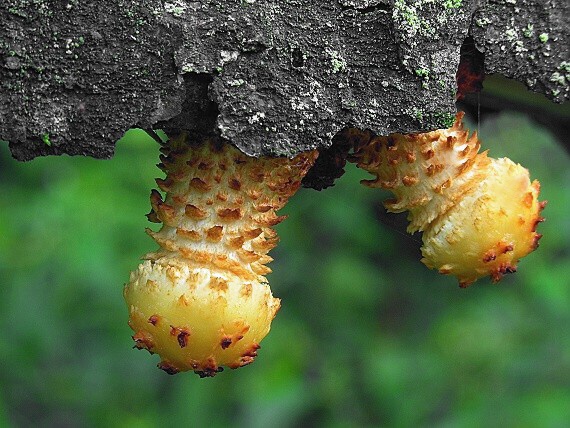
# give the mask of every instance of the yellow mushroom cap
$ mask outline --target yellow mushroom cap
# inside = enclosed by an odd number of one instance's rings
[[[171,374],[191,369],[204,376],[212,376],[223,366],[237,368],[251,363],[256,355],[261,341],[269,331],[271,322],[280,306],[280,300],[273,297],[268,284],[257,281],[243,281],[237,276],[203,267],[192,267],[173,258],[162,258],[154,261],[147,260],[133,272],[124,292],[129,309],[129,324],[135,333],[134,338],[136,347],[159,353],[162,359],[160,368]]]
[[[545,204],[537,201],[540,187],[538,181],[530,182],[528,170],[506,158],[492,159],[486,167],[485,178],[477,183],[444,215],[439,217],[423,234],[422,260],[428,267],[438,269],[441,273],[454,275],[458,277],[461,286],[467,286],[480,277],[490,275],[494,281],[498,281],[504,273],[515,272],[518,260],[536,249],[541,235],[535,232],[537,225],[542,219],[540,213]]]

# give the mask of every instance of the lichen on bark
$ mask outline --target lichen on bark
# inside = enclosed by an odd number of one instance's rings
[[[122,0],[53,2],[21,0],[7,0],[0,5],[0,138],[9,141],[13,155],[22,161],[49,154],[70,154],[107,158],[113,155],[115,141],[130,127],[157,128],[219,135],[249,155],[293,155],[309,149],[330,147],[334,137],[346,126],[369,129],[381,136],[396,132],[420,132],[448,126],[455,113],[456,76],[462,43],[470,36],[474,47],[483,53],[485,73],[499,73],[518,80],[558,102],[569,99],[567,47],[569,43],[568,4],[555,0],[480,1],[418,0],[340,0],[325,2],[292,0],[288,2],[203,0],[199,2],[145,0],[135,3]],[[44,143],[43,135],[49,135],[50,145]]]

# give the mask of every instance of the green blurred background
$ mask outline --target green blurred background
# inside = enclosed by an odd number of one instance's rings
[[[420,262],[419,237],[405,235],[401,216],[385,215],[379,204],[387,195],[357,184],[366,174],[350,166],[335,187],[321,192],[302,189],[283,210],[290,218],[277,227],[281,237],[269,278],[274,294],[282,299],[282,306],[254,364],[235,371],[227,370],[210,380],[188,373],[170,376],[156,368],[157,357],[133,349],[121,288],[142,255],[156,247],[146,233],[149,192],[160,172],[156,167],[159,146],[141,131],[129,131],[117,145],[116,157],[107,161],[65,157],[37,159],[26,164],[12,160],[5,143],[0,144],[0,362],[0,426],[102,426],[107,427],[244,426],[253,427],[328,426],[561,427],[570,425],[570,159],[552,135],[521,114],[505,111],[478,125],[483,144],[494,157],[508,156],[527,167],[542,184],[542,198],[549,201],[539,232],[544,234],[539,250],[521,261],[518,272],[495,285],[484,279],[466,290],[458,289],[456,281],[428,270]]]

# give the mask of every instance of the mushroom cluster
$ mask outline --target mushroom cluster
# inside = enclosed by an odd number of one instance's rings
[[[134,332],[135,347],[160,355],[159,367],[170,374],[191,370],[202,376],[213,376],[224,367],[236,368],[249,364],[256,357],[260,342],[269,331],[271,322],[280,306],[280,300],[273,297],[265,276],[272,271],[265,265],[273,259],[267,253],[279,242],[273,227],[285,218],[275,214],[299,188],[303,177],[318,155],[316,151],[301,154],[294,158],[255,158],[246,156],[230,145],[211,138],[194,144],[184,133],[163,146],[160,167],[167,176],[156,181],[165,198],[156,189],[151,192],[151,211],[148,215],[149,221],[163,223],[159,232],[146,231],[159,244],[159,250],[144,256],[144,260],[132,274],[123,292],[129,309],[129,324]]]
[[[165,178],[156,180],[159,189],[151,192],[151,210],[147,219],[163,225],[158,232],[146,231],[160,245],[157,251],[146,255],[125,286],[124,294],[129,310],[129,324],[134,332],[135,347],[160,355],[159,367],[170,374],[192,370],[202,377],[213,376],[224,367],[237,368],[252,363],[280,305],[279,299],[273,297],[265,276],[272,271],[265,265],[273,259],[267,253],[277,244],[278,238],[272,227],[285,218],[275,214],[299,188],[302,180],[317,158],[317,151],[303,153],[293,158],[252,158],[214,137],[195,142],[183,134],[163,144],[160,167],[166,174]],[[362,181],[366,186],[391,190],[395,197],[384,202],[388,210],[394,212],[409,211],[409,232],[423,231],[422,261],[429,267],[457,277],[461,287],[466,287],[479,278],[487,275],[497,282],[504,274],[516,271],[518,260],[537,248],[541,236],[536,231],[545,202],[538,202],[539,182],[530,182],[528,170],[506,158],[494,159],[479,151],[481,142],[462,127],[463,113],[458,113],[453,127],[420,134],[376,136],[370,132],[347,127],[341,136],[344,143],[343,161],[351,149],[349,160],[374,175],[374,179]]]
[[[383,202],[389,212],[409,211],[409,232],[423,231],[422,261],[425,265],[442,273],[456,276],[461,287],[466,287],[482,276],[490,276],[495,283],[506,273],[515,272],[518,260],[536,249],[541,235],[536,232],[537,225],[543,220],[540,214],[546,203],[538,201],[540,185],[538,181],[530,182],[528,170],[506,158],[496,159],[488,157],[486,152],[479,153],[480,143],[475,132],[470,136],[462,123],[463,113],[458,113],[453,127],[420,134],[395,134],[385,137],[375,136],[368,132],[351,129],[345,131],[355,150],[351,159],[359,167],[374,175],[375,179],[362,181],[366,186],[391,190],[395,197]]]

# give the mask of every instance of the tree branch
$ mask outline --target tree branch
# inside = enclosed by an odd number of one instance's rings
[[[481,1],[469,0],[335,0],[327,2],[301,0],[282,2],[265,0],[139,1],[109,0],[96,2],[25,0],[6,0],[0,6],[0,138],[9,141],[13,156],[22,161],[38,156],[68,154],[107,158],[113,155],[115,141],[130,127],[219,134],[249,155],[292,155],[308,149],[330,147],[334,136],[347,125],[384,135],[395,132],[417,132],[448,126],[455,113],[456,76],[462,43],[470,36],[475,48],[483,53],[485,73],[499,73],[522,82],[558,103],[569,99],[569,61],[568,57],[570,5],[556,0]]]

